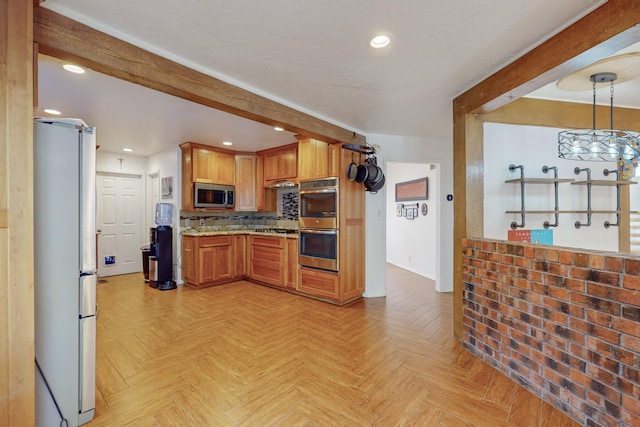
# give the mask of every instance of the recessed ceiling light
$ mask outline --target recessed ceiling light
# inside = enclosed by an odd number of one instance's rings
[[[48,109],[44,109],[44,112],[48,114],[55,115],[61,115],[61,112],[57,110],[53,109],[52,109],[46,108]]]
[[[233,143],[228,141],[224,141],[222,144],[226,146],[230,146],[234,144]]]
[[[275,126],[274,129],[276,131],[284,131],[284,128],[283,128],[279,126]]]
[[[389,45],[390,43],[390,37],[386,34],[376,34],[374,35],[368,39],[368,44],[373,48],[380,49],[378,48],[383,48]]]
[[[127,152],[133,152],[133,149],[129,148],[123,148],[122,151]]]
[[[70,72],[78,74],[82,74],[86,72],[85,71],[82,67],[72,64],[64,64],[63,67],[66,70]]]

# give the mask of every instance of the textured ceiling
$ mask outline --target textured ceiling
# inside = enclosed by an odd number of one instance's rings
[[[410,136],[450,138],[452,134],[452,99],[604,2],[597,0],[562,2],[555,0],[453,0],[445,2],[418,0],[351,0],[347,1],[287,0],[218,1],[174,0],[46,0],[43,6],[138,46],[290,106],[364,134],[377,133]],[[145,90],[155,108],[141,109],[136,106],[120,122],[131,120],[159,134],[159,138],[148,151],[155,151],[166,144],[182,142],[162,140],[162,135],[178,136],[162,127],[183,127],[183,117],[178,113],[169,121],[157,111],[165,101],[168,109],[175,108],[176,99]],[[392,35],[392,45],[382,52],[366,47],[366,39],[378,30]],[[90,122],[102,128],[109,125],[102,111]],[[56,100],[45,98],[46,88],[41,88],[41,105]],[[100,141],[106,150],[114,150],[111,140]],[[144,94],[135,92],[139,102],[145,101]],[[82,111],[87,112],[94,108],[88,104]],[[161,118],[145,117],[154,114]]]

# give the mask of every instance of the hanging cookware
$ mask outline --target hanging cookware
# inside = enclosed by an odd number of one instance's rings
[[[358,167],[354,160],[354,153],[352,152],[351,154],[352,158],[351,162],[348,166],[346,171],[347,179],[350,181],[354,181],[357,175],[357,169]]]
[[[368,157],[365,161],[365,166],[367,170],[367,176],[366,181],[375,181],[378,176],[379,170],[378,166],[377,165],[377,161],[375,156],[371,156],[373,157]]]
[[[375,194],[381,189],[382,189],[385,183],[385,179],[384,175],[380,169],[380,179],[375,182],[376,183],[371,182],[371,184],[369,181],[365,182],[365,187],[367,191],[371,192],[371,194]]]
[[[362,183],[367,179],[368,173],[366,166],[366,165],[362,164],[362,157],[360,154],[360,159],[359,163],[360,163],[357,168],[357,172],[356,174],[355,181],[359,183]]]

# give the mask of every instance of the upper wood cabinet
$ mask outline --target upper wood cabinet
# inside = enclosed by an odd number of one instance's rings
[[[297,177],[298,161],[298,143],[291,144],[267,150],[259,151],[258,155],[262,157],[263,161],[263,185],[266,187],[278,181],[295,181]]]
[[[255,154],[236,154],[235,159],[235,211],[257,211],[257,181],[256,183],[257,157]]]
[[[193,148],[193,182],[198,182],[229,185],[235,185],[235,154],[231,152],[221,152],[214,149]]]
[[[186,142],[180,145],[182,152],[182,180],[181,184],[182,192],[182,210],[194,210],[193,201],[194,189],[193,184],[197,182],[230,185],[235,185],[235,152],[192,142]]]
[[[300,138],[298,144],[298,178],[300,181],[310,179],[327,178],[329,175],[330,152],[328,143],[310,138]]]

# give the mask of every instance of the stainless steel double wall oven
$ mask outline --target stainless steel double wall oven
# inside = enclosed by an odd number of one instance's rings
[[[339,271],[339,178],[333,177],[324,179],[303,181],[299,182],[299,262],[301,266],[316,268],[335,272]]]

